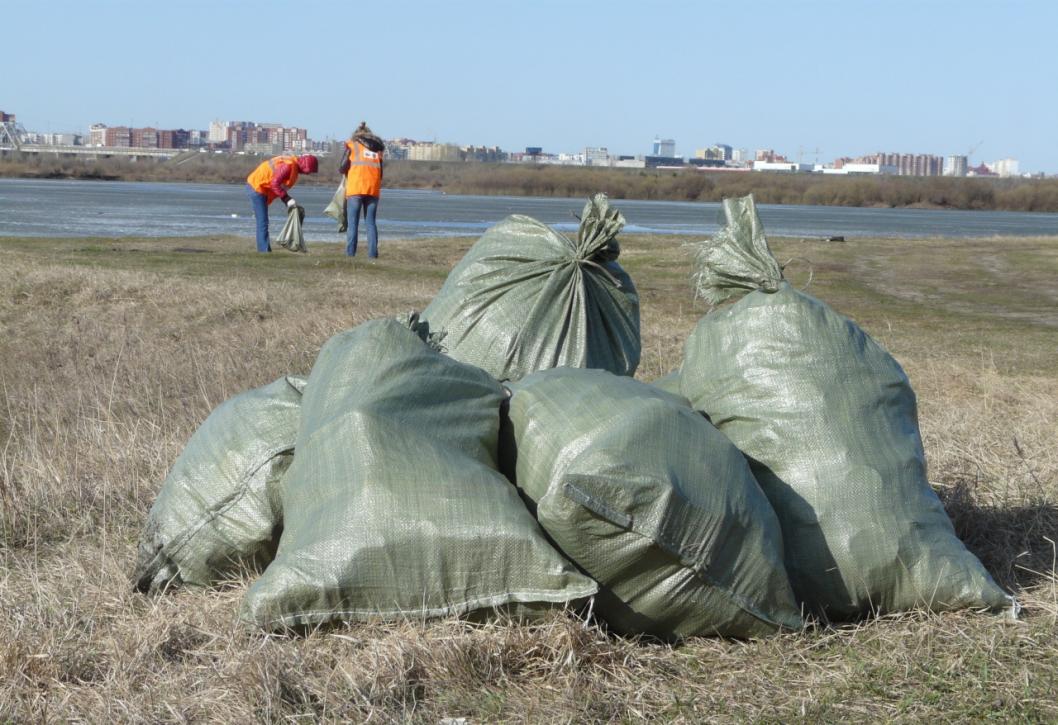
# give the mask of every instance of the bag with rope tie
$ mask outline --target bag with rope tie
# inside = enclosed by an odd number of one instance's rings
[[[639,298],[631,279],[616,261],[621,249],[616,238],[626,222],[620,212],[610,206],[605,194],[597,194],[585,204],[576,238],[572,239],[525,215],[512,215],[486,231],[450,273],[442,288],[422,315],[434,330],[446,331],[445,350],[455,359],[481,367],[500,380],[516,380],[533,371],[558,367],[598,368],[622,375],[633,375],[641,357]]]
[[[757,479],[775,509],[783,533],[785,562],[795,594],[808,610],[827,620],[844,620],[871,613],[897,612],[918,608],[940,611],[967,607],[1016,612],[1017,607],[957,537],[948,516],[928,481],[914,391],[899,363],[855,323],[821,301],[789,285],[769,247],[751,196],[723,200],[726,225],[714,238],[699,244],[696,259],[698,293],[712,305],[743,294],[734,304],[718,308],[703,317],[687,341],[679,377],[681,393],[745,454]]]

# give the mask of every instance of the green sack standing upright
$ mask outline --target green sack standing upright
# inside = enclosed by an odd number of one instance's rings
[[[561,366],[604,369],[620,375],[634,375],[641,354],[639,298],[631,279],[616,261],[621,249],[616,238],[625,223],[621,213],[610,207],[605,195],[597,194],[585,205],[576,239],[572,240],[536,220],[522,215],[512,215],[485,232],[452,271],[437,295],[422,315],[434,331],[446,331],[445,348],[453,358],[481,367],[499,380],[516,380],[533,371]]]
[[[521,613],[590,597],[598,588],[552,548],[513,487],[496,468],[502,386],[482,370],[451,359],[434,349],[426,327],[413,318],[402,322],[395,319],[375,320],[334,336],[322,348],[310,375],[297,442],[298,452],[284,482],[284,531],[275,560],[245,596],[242,618],[270,630],[356,620],[440,617],[496,608]]]
[[[867,614],[924,608],[936,611],[963,608],[1011,609],[1017,607],[957,537],[942,504],[928,483],[914,392],[902,367],[855,323],[787,283],[768,246],[751,196],[725,200],[726,227],[697,250],[698,288],[704,298],[713,305],[743,292],[746,296],[703,317],[687,342],[679,380],[683,394],[744,452],[782,525],[787,568],[797,597],[813,612],[826,620],[844,620]]]
[[[631,378],[597,370],[561,368],[534,373],[509,386],[512,393],[501,431],[501,466],[535,508],[538,521],[563,553],[600,584],[594,611],[617,632],[671,638],[701,635],[756,637],[803,626],[784,566],[779,522],[740,452],[684,399]]]

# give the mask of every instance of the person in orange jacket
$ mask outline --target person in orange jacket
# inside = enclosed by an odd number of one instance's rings
[[[318,160],[316,156],[307,154],[299,157],[288,155],[278,156],[263,162],[254,169],[247,178],[247,191],[253,209],[256,222],[256,244],[258,252],[271,252],[268,230],[268,207],[277,197],[286,204],[288,212],[298,205],[288,192],[297,182],[300,173],[313,174],[318,172]]]
[[[370,129],[365,122],[361,122],[345,145],[338,172],[345,177],[346,212],[348,223],[346,255],[352,256],[356,254],[360,212],[363,210],[367,228],[369,258],[378,258],[378,237],[376,217],[383,175],[383,160],[385,145]]]

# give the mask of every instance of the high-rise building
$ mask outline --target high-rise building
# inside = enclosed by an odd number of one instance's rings
[[[82,135],[71,133],[45,133],[41,134],[36,134],[37,138],[36,143],[51,146],[71,146],[82,145],[83,139]]]
[[[180,149],[189,147],[191,132],[181,129],[160,130],[150,127],[139,128],[119,127],[109,127],[104,124],[94,124],[89,128],[88,144],[93,146],[131,148],[161,148]]]
[[[408,146],[407,159],[413,161],[461,161],[463,158],[461,150],[457,145],[448,143],[421,142]]]
[[[169,149],[181,149],[188,148],[192,145],[191,140],[192,132],[184,129],[174,129],[172,130],[162,130],[158,131],[158,147]]]
[[[208,134],[208,141],[211,143],[223,143],[227,141],[228,137],[228,129],[230,122],[215,120],[210,123]]]
[[[1019,164],[1018,160],[1010,158],[1006,158],[991,163],[986,166],[995,174],[1001,177],[1011,177],[1019,175]]]
[[[232,151],[246,151],[265,154],[288,153],[296,153],[309,150],[312,144],[305,129],[296,127],[287,127],[277,123],[261,123],[241,121],[237,122],[215,122],[210,126],[210,143],[226,143]],[[222,127],[224,136],[215,141]]]
[[[477,146],[471,145],[469,146],[460,147],[461,152],[465,161],[472,161],[490,163],[499,162],[505,160],[506,155],[499,146]],[[389,154],[389,148],[387,145],[387,157],[392,158]]]
[[[675,141],[672,139],[662,139],[656,136],[653,142],[651,156],[668,157],[675,157]]]
[[[868,164],[874,164],[895,167],[897,175],[912,176],[941,176],[944,172],[944,157],[927,154],[915,154],[877,153],[853,159],[853,163]]]
[[[133,128],[129,129],[129,137],[130,139],[129,146],[135,148],[158,148],[159,144],[158,133],[157,129],[149,128]]]
[[[130,147],[132,138],[130,127],[106,127],[104,131],[104,142],[102,145],[108,147],[118,147],[125,148]]]
[[[107,127],[103,124],[92,124],[89,129],[89,144],[92,146],[103,146],[105,141],[105,133]]]
[[[777,153],[772,149],[757,149],[753,160],[768,163],[788,163],[788,161],[784,155]]]
[[[586,147],[584,151],[584,164],[588,166],[610,166],[610,156],[606,147]]]
[[[964,155],[949,155],[945,160],[943,174],[946,176],[962,177],[967,175],[968,167],[968,157]]]
[[[734,151],[731,146],[723,144],[715,144],[715,145],[701,149],[696,150],[694,158],[706,160],[716,160],[725,161],[732,160]]]

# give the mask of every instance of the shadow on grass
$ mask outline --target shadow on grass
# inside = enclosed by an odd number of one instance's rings
[[[1056,544],[1058,540],[1058,505],[1041,497],[1004,504],[982,503],[976,491],[976,483],[971,480],[958,480],[938,493],[958,535],[972,553],[976,555],[1001,586],[1011,591],[1041,584],[1055,575]]]

